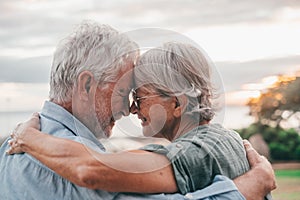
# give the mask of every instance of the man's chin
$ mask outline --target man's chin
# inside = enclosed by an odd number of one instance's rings
[[[109,138],[112,134],[112,129],[114,125],[115,124],[111,125],[105,128],[104,130],[104,134],[106,138]]]
[[[103,129],[99,127],[96,129],[94,133],[97,139],[105,139],[109,138],[112,134],[112,127],[108,126],[110,127],[107,127]]]
[[[109,124],[110,125],[102,125],[101,127],[99,123],[99,126],[95,129],[97,129],[96,132],[97,133],[99,134],[96,135],[98,139],[105,139],[109,138],[112,134],[112,130],[114,126],[114,122],[111,121]]]

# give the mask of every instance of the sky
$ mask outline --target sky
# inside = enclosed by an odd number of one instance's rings
[[[296,0],[162,0],[122,0],[114,1],[92,0],[0,0],[0,112],[7,111],[38,111],[47,97],[49,88],[48,84],[52,55],[58,42],[73,31],[74,27],[84,20],[93,20],[100,23],[108,24],[122,32],[126,32],[138,29],[149,28],[156,28],[174,31],[188,37],[204,49],[214,63],[222,78],[226,93],[226,104],[230,114],[226,117],[230,127],[236,127],[241,124],[245,125],[251,121],[245,116],[248,110],[242,107],[249,97],[257,95],[257,88],[250,86],[259,85],[267,78],[282,74],[293,74],[300,70],[300,1]],[[237,113],[243,114],[244,122],[234,123]]]

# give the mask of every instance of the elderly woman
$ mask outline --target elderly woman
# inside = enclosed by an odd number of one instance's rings
[[[133,92],[133,103],[130,109],[132,113],[137,114],[142,123],[144,136],[163,137],[172,142],[166,146],[158,145],[148,145],[139,150],[114,154],[103,154],[95,152],[78,143],[44,134],[38,131],[38,121],[32,119],[21,134],[13,136],[11,153],[22,151],[29,153],[59,174],[73,182],[82,186],[113,191],[142,192],[177,192],[186,193],[200,189],[212,183],[214,176],[219,174],[227,176],[233,179],[246,172],[249,167],[242,141],[238,134],[219,125],[209,123],[214,115],[214,111],[211,100],[213,93],[210,77],[210,67],[206,59],[198,49],[186,44],[172,43],[167,43],[163,47],[150,50],[140,57],[136,65],[134,75],[136,89]],[[160,188],[160,190],[146,190],[151,186],[160,184],[159,178],[152,178],[151,183],[147,179],[146,174],[163,168],[167,168],[174,172],[174,176],[170,176],[170,183],[176,181],[175,185]],[[127,185],[121,183],[137,176],[131,176],[138,173],[142,176],[138,179],[137,186],[132,189]],[[163,162],[156,163],[156,160],[151,160],[151,154],[160,154],[168,159]]]
[[[214,110],[212,106],[213,88],[212,88],[210,67],[204,55],[196,48],[187,44],[173,43],[167,43],[160,49],[154,49],[147,52],[140,58],[134,70],[136,89],[133,96],[134,103],[131,107],[131,112],[138,115],[138,118],[142,121],[143,133],[146,136],[161,137],[173,142],[166,146],[151,144],[141,149],[166,156],[171,163],[179,191],[183,193],[189,192],[209,185],[212,181],[214,176],[218,174],[224,175],[232,179],[246,172],[249,168],[240,136],[236,132],[224,129],[221,125],[209,123],[214,115]]]

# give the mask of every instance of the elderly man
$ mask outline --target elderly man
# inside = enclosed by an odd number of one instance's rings
[[[138,54],[137,45],[124,36],[107,26],[83,24],[76,33],[65,40],[58,48],[54,56],[50,82],[50,101],[45,102],[41,115],[41,130],[51,135],[81,142],[98,152],[104,152],[104,148],[97,138],[109,137],[116,120],[129,114],[129,103],[128,96],[132,82],[132,72],[133,64]],[[186,196],[178,194],[168,195],[161,194],[157,195],[129,194],[116,193],[89,189],[73,184],[52,171],[28,154],[16,154],[12,156],[5,155],[4,151],[8,148],[6,141],[0,150],[1,157],[0,164],[1,173],[0,177],[1,181],[0,194],[0,199],[131,199],[182,199],[190,197],[201,199],[214,197],[220,199],[242,197],[237,188],[246,196],[256,196],[263,197],[273,186],[272,170],[265,172],[263,167],[270,166],[268,162],[255,155],[251,158],[253,170],[235,180],[237,187],[229,180],[223,177],[216,177],[215,183],[203,190],[190,193]],[[174,177],[169,167],[167,171],[163,171],[162,184],[176,184],[167,178]],[[269,182],[257,186],[257,178],[252,174],[261,174],[260,178],[264,177]],[[143,176],[139,175],[138,182],[131,181],[128,188],[138,188]],[[69,152],[74,149],[64,149]],[[252,189],[247,191],[249,185]]]

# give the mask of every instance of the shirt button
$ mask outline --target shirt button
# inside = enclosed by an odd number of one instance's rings
[[[178,148],[182,148],[183,146],[180,144],[176,144],[177,149]]]
[[[189,193],[188,193],[183,197],[186,199],[193,199],[193,195]]]

